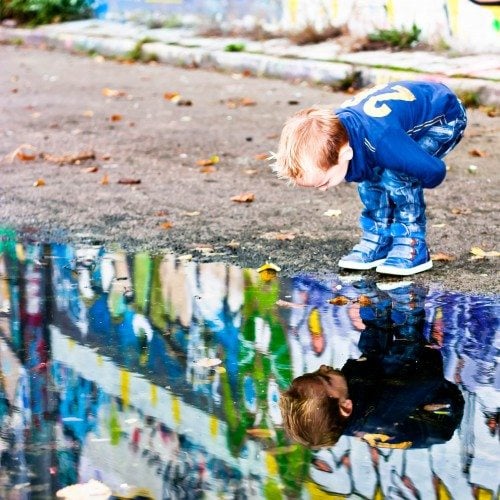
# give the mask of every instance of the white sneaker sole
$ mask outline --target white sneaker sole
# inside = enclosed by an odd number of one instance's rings
[[[341,259],[338,263],[338,266],[345,269],[358,270],[368,270],[376,267],[383,263],[386,259],[381,259],[367,263],[351,261]]]
[[[431,269],[433,266],[432,259],[420,265],[410,268],[401,268],[394,266],[384,265],[380,265],[376,268],[376,272],[384,274],[387,274],[399,276],[407,276],[415,274]]]

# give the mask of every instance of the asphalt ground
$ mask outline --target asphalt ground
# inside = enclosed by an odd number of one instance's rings
[[[34,240],[82,243],[97,241],[131,250],[167,250],[199,260],[230,262],[245,267],[257,267],[269,260],[291,275],[304,271],[320,275],[338,272],[337,261],[359,238],[358,220],[360,209],[356,185],[346,183],[325,193],[293,187],[275,177],[263,155],[275,149],[283,121],[293,112],[316,103],[339,105],[347,96],[325,87],[197,69],[186,69],[159,64],[125,64],[112,60],[4,44],[0,49],[0,91],[2,112],[0,116],[0,219],[3,226],[11,226]],[[499,292],[498,257],[472,259],[471,248],[476,247],[485,252],[498,251],[498,136],[500,117],[483,109],[470,109],[468,130],[461,144],[446,158],[449,169],[446,181],[436,189],[426,191],[429,245],[432,253],[451,260],[436,260],[433,270],[414,277],[414,281],[441,283],[446,289],[487,294]],[[231,197],[250,192],[254,198],[252,202],[235,202]],[[78,155],[92,150],[96,158],[77,160]],[[220,161],[212,165],[198,165],[216,155]],[[330,210],[340,210],[340,215],[323,215]],[[369,272],[374,279],[392,280]]]

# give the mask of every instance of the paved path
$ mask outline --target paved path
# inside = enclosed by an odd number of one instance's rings
[[[477,92],[483,104],[500,105],[500,57],[496,54],[459,55],[455,57],[431,51],[412,51],[392,52],[383,50],[359,52],[348,52],[335,39],[314,45],[298,46],[283,38],[264,41],[254,41],[245,39],[200,37],[191,29],[184,28],[170,29],[149,29],[145,26],[100,20],[87,20],[39,27],[35,29],[21,29],[0,27],[0,42],[22,42],[37,45],[44,45],[66,50],[99,53],[106,56],[123,56],[140,46],[143,55],[157,58],[160,62],[187,67],[201,67],[233,72],[249,72],[255,75],[291,80],[303,80],[320,84],[334,85],[358,72],[364,85],[402,79],[432,79],[441,81],[456,91]],[[244,43],[244,52],[229,52],[225,50],[228,44]]]

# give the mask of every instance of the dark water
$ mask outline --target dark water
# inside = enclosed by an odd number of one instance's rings
[[[6,237],[0,243],[0,498],[53,498],[62,487],[94,478],[107,484],[117,497],[245,499],[315,498],[498,499],[500,454],[498,421],[500,401],[499,334],[499,300],[400,283],[390,287],[353,278],[298,276],[290,279],[234,266],[180,261],[170,254],[130,253],[91,245],[79,248],[55,244],[18,243]],[[356,414],[335,447],[313,451],[286,440],[278,400],[294,378],[323,364],[343,368],[349,375]],[[205,367],[203,358],[222,360],[218,366]],[[337,296],[337,305],[327,302]]]

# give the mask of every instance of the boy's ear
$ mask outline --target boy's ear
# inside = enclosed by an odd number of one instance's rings
[[[341,149],[339,156],[339,163],[342,161],[350,161],[353,157],[353,151],[352,149],[348,144]]]
[[[340,413],[344,418],[348,418],[351,414],[353,409],[353,404],[351,399],[347,399],[340,403],[339,402],[339,407]]]

